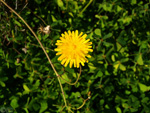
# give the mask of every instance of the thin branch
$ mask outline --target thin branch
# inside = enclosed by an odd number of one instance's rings
[[[78,81],[80,77],[82,68],[81,69],[81,64],[80,67],[80,71],[78,77],[74,83],[71,83],[66,80],[60,76],[59,77],[64,80],[64,81],[70,85],[75,85]]]
[[[90,0],[89,2],[82,10],[79,14],[80,15],[83,13],[92,2],[94,0]]]
[[[14,13],[18,16],[18,19],[19,17],[28,28],[32,33],[40,45],[48,60],[50,64],[56,75],[59,82],[60,86],[64,101],[65,105],[66,108],[67,106],[66,97],[65,99],[63,88],[60,80],[59,75],[56,70],[54,66],[51,61],[51,60],[46,51],[42,44],[35,33],[32,29],[27,23],[18,13],[5,3],[5,1],[1,0],[0,1]]]
[[[90,99],[90,97],[89,97],[83,101],[82,105],[77,108],[73,108],[71,109],[78,110],[80,109],[85,105],[86,101]]]

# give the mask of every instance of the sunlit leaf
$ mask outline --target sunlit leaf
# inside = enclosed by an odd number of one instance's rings
[[[23,84],[23,88],[24,88],[26,94],[27,92],[27,95],[30,91],[30,90],[26,84]]]
[[[13,99],[12,99],[10,104],[14,109],[18,107],[19,107],[18,102],[19,101],[15,98]]]
[[[43,113],[43,111],[45,111],[48,107],[47,101],[45,100],[44,100],[40,102],[41,106],[39,113]]]
[[[140,66],[141,65],[145,64],[143,62],[142,56],[143,55],[139,54],[137,60],[137,62]]]
[[[63,7],[63,5],[64,5],[62,0],[57,0],[57,3],[59,7]]]
[[[97,35],[101,36],[101,30],[99,29],[95,29],[95,31],[94,31],[96,35]]]
[[[119,67],[122,71],[125,71],[126,69],[126,67],[122,64],[120,64]]]
[[[146,86],[145,84],[140,83],[138,84],[141,91],[145,92],[150,90],[150,86]]]
[[[116,108],[117,113],[122,113],[122,112],[121,108],[117,107]]]

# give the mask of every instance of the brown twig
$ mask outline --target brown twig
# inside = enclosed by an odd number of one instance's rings
[[[65,99],[63,88],[60,80],[59,75],[56,70],[54,66],[51,61],[51,60],[46,51],[42,44],[35,33],[32,29],[27,23],[18,13],[5,3],[5,1],[1,0],[0,1],[7,7],[15,14],[20,18],[32,33],[40,45],[48,60],[52,68],[56,75],[59,82],[63,97],[65,105],[66,108],[67,106],[66,97]]]

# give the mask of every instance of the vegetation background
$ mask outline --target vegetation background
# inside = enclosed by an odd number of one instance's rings
[[[150,0],[5,0],[5,2],[17,12],[31,27],[35,31],[46,50],[59,74],[67,81],[74,82],[77,78],[78,69],[74,68],[70,69],[69,67],[64,68],[57,59],[56,53],[54,50],[56,41],[64,31],[73,30],[78,30],[87,34],[89,39],[93,42],[93,51],[91,54],[92,58],[90,58],[88,63],[82,68],[82,72],[78,82],[75,86],[68,85],[64,80],[60,80],[63,85],[68,107],[64,108],[64,102],[58,81],[40,46],[33,35],[21,20],[0,1],[0,112],[19,113],[51,113],[60,112],[64,113],[68,112],[83,113],[150,113],[150,31]],[[51,25],[51,32],[48,36],[37,31],[40,26],[46,26]]]

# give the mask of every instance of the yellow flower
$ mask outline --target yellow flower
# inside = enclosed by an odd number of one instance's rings
[[[78,30],[74,31],[68,31],[68,33],[66,32],[65,31],[63,35],[62,33],[59,41],[58,39],[56,43],[57,47],[55,50],[56,51],[57,51],[56,55],[60,55],[61,56],[57,59],[61,61],[61,64],[65,66],[66,67],[70,62],[70,69],[74,63],[74,67],[80,68],[79,67],[80,62],[84,67],[84,63],[88,61],[86,57],[90,57],[92,56],[88,55],[88,52],[92,52],[94,50],[90,49],[92,48],[92,42],[88,42],[91,40],[89,39],[86,40],[86,36],[88,35],[84,34],[84,36],[82,31],[79,35],[78,33]]]

